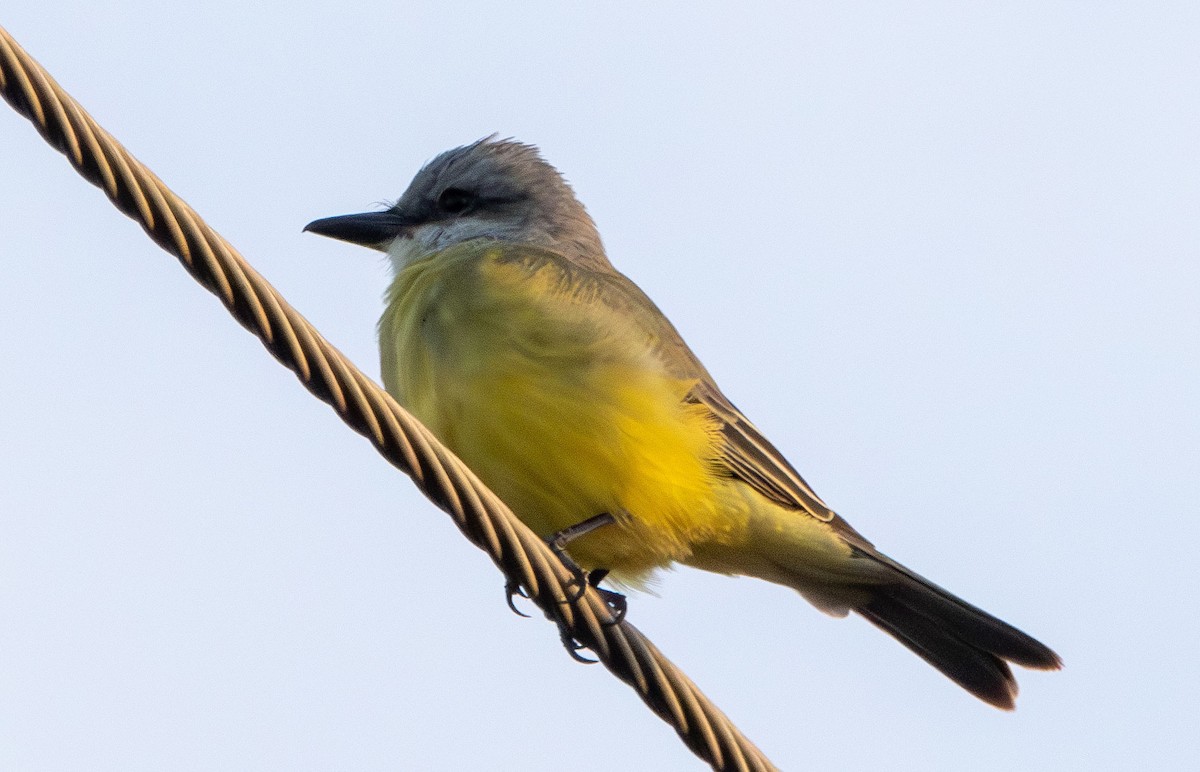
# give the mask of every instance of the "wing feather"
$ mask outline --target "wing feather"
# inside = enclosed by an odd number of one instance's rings
[[[614,269],[578,265],[555,253],[523,246],[519,249],[503,249],[502,261],[523,263],[533,272],[552,266],[557,275],[559,291],[582,302],[601,302],[638,322],[672,376],[696,382],[686,399],[707,408],[719,424],[722,441],[716,461],[720,471],[749,485],[768,499],[854,533],[820,498],[786,459],[722,393],[710,375],[668,319],[637,285]]]

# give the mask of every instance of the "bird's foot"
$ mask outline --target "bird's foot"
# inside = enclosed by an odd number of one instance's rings
[[[628,609],[628,602],[625,595],[615,591],[600,587],[599,583],[605,579],[609,573],[609,569],[595,569],[587,574],[586,580],[588,585],[596,590],[609,608],[612,619],[605,623],[606,626],[618,624],[624,620]]]
[[[573,577],[571,584],[578,588],[566,601],[573,604],[580,599],[590,584],[588,576],[565,551],[569,543],[601,527],[615,523],[615,518],[609,513],[602,513],[552,534],[547,540],[547,545]]]
[[[609,573],[609,569],[595,569],[586,573],[566,552],[566,546],[571,542],[601,527],[615,523],[615,519],[610,513],[602,513],[555,533],[547,539],[547,544],[573,577],[570,586],[575,588],[563,602],[573,604],[579,600],[590,586],[600,594],[610,611],[611,619],[604,623],[606,626],[619,624],[625,617],[628,606],[626,598],[623,594],[597,586]],[[560,634],[564,647],[572,658],[582,663],[592,663],[596,661],[580,655],[579,651],[587,647],[573,638],[567,629],[559,622]],[[515,613],[524,617],[529,617],[516,607],[514,599],[519,596],[525,598],[529,597],[521,585],[511,581],[505,586],[507,606]]]

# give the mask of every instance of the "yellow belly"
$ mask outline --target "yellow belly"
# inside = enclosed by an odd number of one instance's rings
[[[690,557],[692,545],[733,526],[729,512],[719,512],[715,501],[720,482],[710,469],[715,445],[714,427],[704,410],[683,400],[691,384],[667,375],[644,332],[601,302],[572,294],[560,271],[509,260],[502,248],[469,242],[407,266],[395,279],[380,329],[384,382],[389,391],[471,467],[535,532],[545,536],[601,513],[612,513],[619,522],[573,542],[569,549],[581,566],[611,568],[620,580],[637,582],[648,570]]]

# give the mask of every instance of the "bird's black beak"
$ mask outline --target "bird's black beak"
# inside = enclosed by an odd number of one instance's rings
[[[385,249],[390,242],[416,223],[392,210],[364,213],[331,217],[315,220],[304,227],[304,231],[375,249]]]

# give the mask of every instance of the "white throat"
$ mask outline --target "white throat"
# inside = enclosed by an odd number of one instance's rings
[[[395,273],[399,273],[412,263],[457,243],[490,234],[482,232],[477,222],[459,220],[448,223],[434,223],[422,225],[396,238],[387,246],[385,251],[391,262]]]

